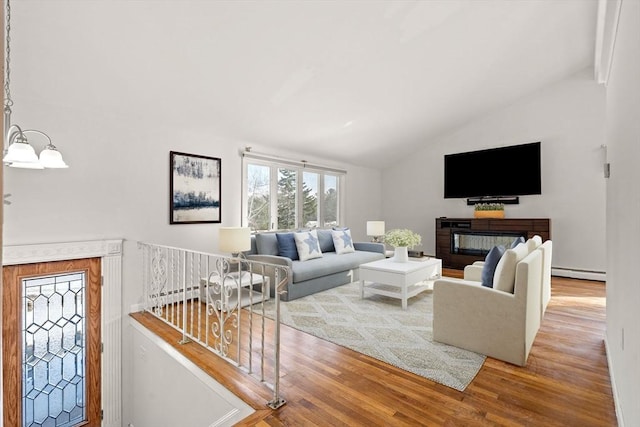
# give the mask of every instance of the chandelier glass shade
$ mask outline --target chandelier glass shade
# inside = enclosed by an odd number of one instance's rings
[[[4,151],[3,162],[10,167],[17,168],[35,169],[56,168],[68,168],[68,166],[64,161],[61,154],[53,144],[50,137],[43,132],[36,130],[22,130],[19,125],[11,125],[11,115],[13,102],[11,98],[10,83],[11,70],[10,65],[11,51],[10,47],[11,35],[11,11],[10,0],[6,0],[6,22],[5,26],[6,32],[5,36],[6,46],[6,60],[4,86],[5,93],[4,104],[4,125],[7,132],[5,136],[4,144],[9,145]],[[35,150],[28,140],[26,134],[29,133],[40,135],[46,138],[48,142],[38,157]]]
[[[68,166],[64,161],[61,154],[52,143],[48,135],[40,131],[34,130],[22,130],[18,125],[12,125],[7,133],[7,141],[10,145],[2,161],[11,167],[33,169],[56,168],[68,168]],[[25,134],[32,133],[41,135],[48,139],[48,143],[38,157],[35,151],[28,141]]]

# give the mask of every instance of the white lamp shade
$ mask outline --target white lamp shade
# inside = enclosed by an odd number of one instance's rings
[[[21,142],[13,142],[9,147],[7,153],[4,158],[2,162],[9,163],[38,163],[39,161],[34,149],[30,144]]]
[[[249,227],[221,227],[219,230],[219,248],[221,252],[230,253],[237,253],[249,250],[251,249],[251,231]]]
[[[31,169],[45,169],[45,167],[39,162],[32,163],[30,162],[13,162],[8,165],[8,166],[12,168]]]
[[[63,161],[61,153],[55,149],[51,149],[45,148],[40,154],[39,160],[42,165],[47,168],[68,168],[68,165]]]
[[[383,221],[367,221],[366,227],[368,236],[383,236],[385,233],[385,222]]]

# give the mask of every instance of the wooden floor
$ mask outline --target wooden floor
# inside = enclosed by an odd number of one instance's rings
[[[605,319],[605,288],[604,283],[552,277],[552,298],[525,367],[518,367],[488,357],[480,372],[463,393],[457,391],[350,350],[284,326],[281,332],[281,393],[288,403],[274,412],[264,405],[273,395],[265,386],[196,344],[176,345],[180,337],[176,331],[149,315],[138,313],[132,316],[193,360],[218,381],[256,409],[256,413],[237,425],[246,426],[456,426],[495,425],[516,426],[617,426],[604,345]],[[443,275],[459,277],[461,272],[446,269]]]

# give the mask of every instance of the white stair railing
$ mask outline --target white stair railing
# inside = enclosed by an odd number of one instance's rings
[[[139,242],[138,246],[143,252],[143,275],[145,310],[182,333],[181,345],[194,341],[260,380],[273,390],[273,399],[266,404],[274,410],[286,403],[279,393],[280,351],[280,297],[289,275],[288,267],[171,247]],[[265,320],[269,312],[273,320],[273,331],[271,336]],[[265,306],[272,297],[274,308],[267,313]],[[254,363],[257,358],[259,367]],[[266,378],[273,378],[271,383]]]

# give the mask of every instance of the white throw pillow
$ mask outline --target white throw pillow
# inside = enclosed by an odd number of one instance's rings
[[[310,230],[312,231],[298,232],[294,233],[294,237],[300,261],[305,261],[310,259],[322,257],[322,255],[316,230]]]
[[[520,243],[513,249],[508,249],[500,259],[495,270],[493,284],[493,288],[502,291],[510,293],[514,293],[516,267],[518,262],[525,258],[528,254],[528,249],[526,243]]]
[[[526,241],[526,242],[529,254],[530,253],[542,244],[542,240],[540,236],[536,235]]]
[[[351,253],[355,252],[355,250],[351,236],[350,229],[349,228],[341,230],[331,230],[332,237],[336,253],[337,254],[342,254]]]

